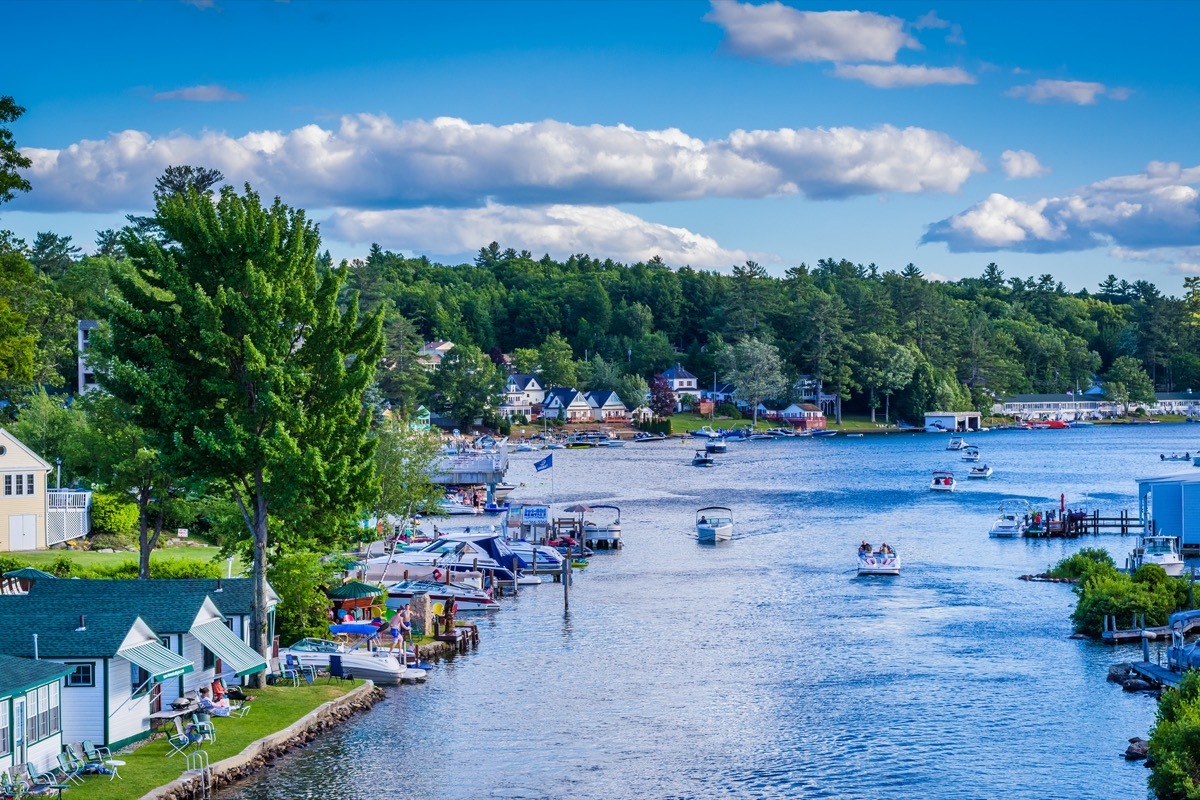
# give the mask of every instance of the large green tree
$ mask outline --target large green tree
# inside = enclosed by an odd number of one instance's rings
[[[28,169],[33,163],[18,151],[14,137],[8,126],[24,114],[25,108],[17,104],[12,96],[0,96],[0,204],[12,200],[16,192],[28,192],[31,188],[30,183],[20,174],[19,170]]]
[[[504,383],[500,371],[486,354],[479,348],[470,344],[457,344],[442,360],[432,378],[433,391],[444,411],[457,420],[464,431],[469,429],[476,419],[498,406]]]
[[[107,362],[100,384],[129,405],[153,447],[189,476],[225,485],[236,502],[248,536],[254,585],[252,644],[260,653],[269,653],[266,584],[272,518],[301,531],[308,520],[358,516],[374,500],[378,487],[363,395],[372,382],[382,351],[381,318],[377,313],[360,320],[355,297],[344,312],[336,304],[344,273],[318,267],[319,234],[303,213],[276,201],[266,207],[248,185],[243,195],[226,186],[217,199],[190,186],[183,192],[157,194],[152,233],[127,232],[123,242],[136,270],[133,276],[118,276],[119,295],[108,305],[112,339],[101,345]]]
[[[757,425],[757,407],[762,400],[782,394],[787,389],[787,382],[783,372],[783,363],[777,348],[772,344],[753,338],[746,338],[726,350],[725,380],[734,385],[737,397],[750,405],[753,411],[753,422]]]
[[[438,505],[445,491],[432,481],[432,469],[438,457],[439,443],[437,434],[416,428],[410,424],[407,418],[397,416],[385,419],[375,433],[378,443],[375,454],[377,472],[380,482],[380,492],[373,509],[377,520],[382,521],[386,515],[396,516],[406,523],[418,514],[435,515],[441,512]]]

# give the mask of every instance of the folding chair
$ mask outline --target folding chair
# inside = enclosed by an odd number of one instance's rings
[[[215,742],[216,732],[211,716],[209,714],[197,712],[192,714],[192,719],[195,731],[202,739],[206,739],[211,742]]]
[[[98,763],[103,766],[103,762],[112,758],[111,751],[105,746],[97,746],[90,740],[84,740],[82,744],[85,760],[89,763]]]
[[[30,761],[13,768],[15,781],[19,784],[30,794],[44,796],[52,792],[57,792],[56,796],[61,797],[62,790],[70,788],[70,784],[58,784],[49,773],[39,773]]]
[[[286,662],[287,668],[299,675],[303,675],[307,683],[312,684],[312,678],[316,678],[316,668],[311,665],[304,665],[297,657],[290,653],[286,654]]]
[[[50,768],[49,773],[57,783],[84,783],[80,775],[83,771],[84,765],[78,762],[65,751],[57,755],[57,766]]]
[[[352,678],[350,674],[344,670],[343,664],[340,655],[330,654],[329,659],[329,674],[327,683],[335,679],[342,681],[348,680]]]
[[[176,754],[181,752],[185,752],[188,747],[193,744],[193,738],[185,731],[181,717],[176,717],[172,719],[175,729],[174,733],[168,733],[167,742],[171,750],[167,755],[168,759]]]

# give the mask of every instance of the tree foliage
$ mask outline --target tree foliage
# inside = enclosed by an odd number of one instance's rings
[[[12,96],[0,96],[0,204],[10,201],[14,198],[16,192],[28,192],[32,188],[27,179],[22,177],[19,170],[31,168],[32,163],[28,158],[22,155],[17,148],[14,136],[8,126],[24,114],[25,108],[17,104]]]

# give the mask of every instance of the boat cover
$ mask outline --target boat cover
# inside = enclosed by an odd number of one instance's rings
[[[329,626],[330,632],[334,634],[345,634],[365,636],[370,636],[377,635],[380,629],[374,624],[367,622],[357,622],[355,623],[348,623],[334,624]]]

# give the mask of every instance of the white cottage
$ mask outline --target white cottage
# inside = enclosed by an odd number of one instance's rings
[[[0,655],[0,770],[31,761],[37,769],[47,770],[55,761],[63,746],[60,681],[65,675],[71,672],[71,668],[57,662]]]
[[[529,419],[535,419],[546,396],[546,391],[534,374],[513,374],[508,377],[505,390],[505,399],[499,407],[498,412],[501,417],[510,418],[519,415]]]
[[[588,392],[585,396],[593,412],[594,419],[598,422],[607,423],[623,423],[629,420],[629,410],[614,390],[597,390]]]
[[[591,421],[594,417],[592,407],[584,395],[574,388],[556,388],[548,391],[543,404],[543,416],[552,419],[560,419],[566,422],[584,422]]]

